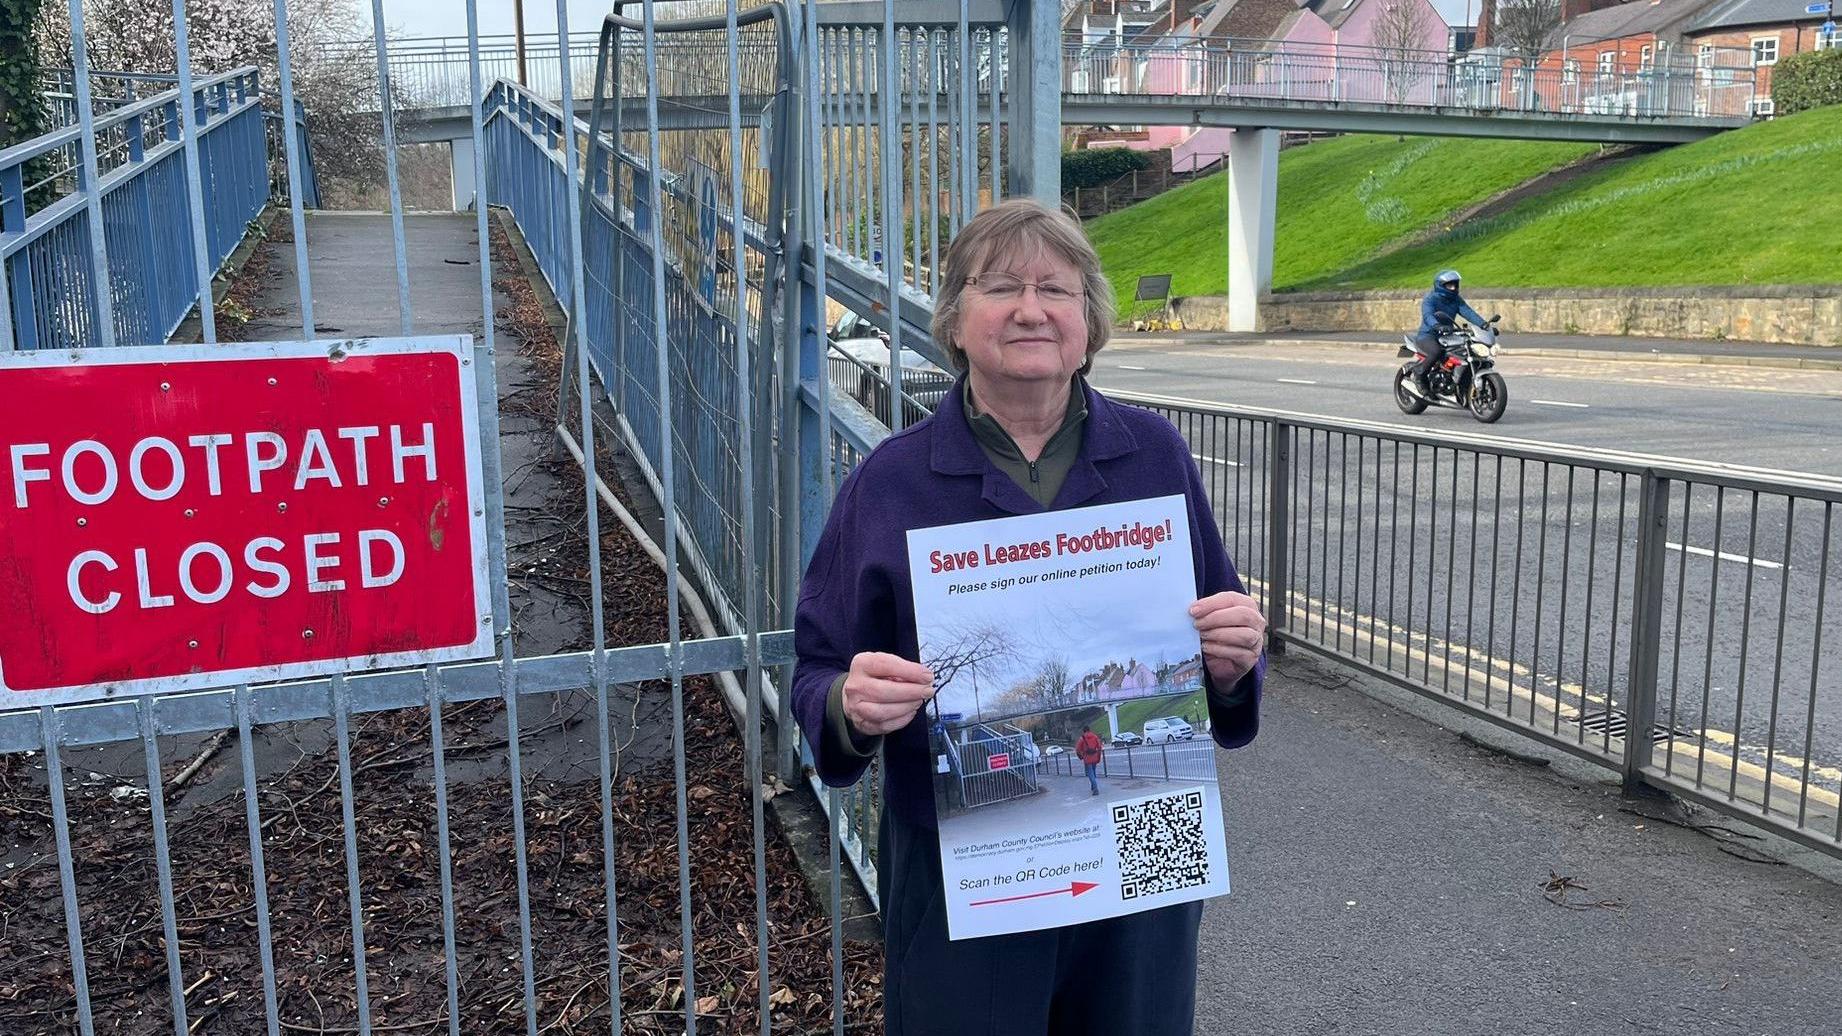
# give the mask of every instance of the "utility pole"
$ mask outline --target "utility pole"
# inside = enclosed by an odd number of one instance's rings
[[[528,86],[525,39],[524,0],[513,0],[515,22],[514,26],[515,54],[517,81],[520,86]]]

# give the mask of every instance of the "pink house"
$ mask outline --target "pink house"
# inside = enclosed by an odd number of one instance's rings
[[[1082,701],[1100,701],[1123,700],[1147,696],[1156,693],[1160,685],[1158,673],[1144,663],[1134,659],[1123,665],[1111,661],[1097,671],[1090,672],[1075,684],[1076,699]]]
[[[1427,0],[1155,0],[1134,10],[1136,31],[1125,31],[1123,17],[1105,33],[1083,35],[1084,55],[1075,62],[1068,89],[1083,92],[1125,92],[1170,95],[1262,95],[1377,103],[1430,104],[1443,75],[1451,30]],[[1125,145],[1146,150],[1170,149],[1173,171],[1188,172],[1214,164],[1227,152],[1230,129],[1175,126],[1147,128],[1146,138]]]

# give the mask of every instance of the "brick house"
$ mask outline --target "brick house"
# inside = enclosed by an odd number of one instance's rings
[[[1678,63],[1681,59],[1686,27],[1706,10],[1711,0],[1635,0],[1627,3],[1591,10],[1563,22],[1549,38],[1542,65],[1564,70],[1569,75],[1586,78]]]
[[[1745,50],[1713,46],[1701,51],[1688,40],[1689,29],[1713,7],[1726,0],[1639,0],[1608,4],[1601,0],[1573,0],[1563,7],[1564,20],[1547,38],[1529,88],[1550,106],[1638,114],[1655,106],[1686,107],[1684,95],[1691,96],[1699,114],[1749,115],[1751,71]]]
[[[1770,89],[1773,68],[1779,59],[1797,53],[1842,47],[1842,34],[1821,32],[1825,17],[1804,12],[1808,0],[1718,0],[1685,28],[1685,42],[1702,61],[1704,55],[1733,51],[1744,53],[1757,74],[1754,114],[1768,116],[1775,112]]]

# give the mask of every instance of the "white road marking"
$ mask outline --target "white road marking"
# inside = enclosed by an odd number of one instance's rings
[[[1717,557],[1721,560],[1747,564],[1770,570],[1782,570],[1785,566],[1780,562],[1751,558],[1741,555],[1725,552],[1716,552],[1708,548],[1689,546],[1674,542],[1667,542],[1666,547],[1671,550],[1684,551],[1690,554],[1705,557]]]
[[[1571,402],[1532,399],[1528,401],[1532,404],[1585,409],[1591,405]]]
[[[1319,383],[1313,380],[1286,378],[1278,378],[1277,381],[1281,383],[1308,385],[1315,385]]]
[[[1116,365],[1118,369],[1136,371],[1146,371],[1147,368],[1140,366],[1136,366],[1120,364]]]
[[[1206,462],[1225,466],[1236,467],[1241,467],[1240,462],[1227,460],[1195,453],[1191,455],[1200,462]]]

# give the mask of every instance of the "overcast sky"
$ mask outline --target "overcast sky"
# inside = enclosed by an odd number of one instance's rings
[[[1449,26],[1470,24],[1476,20],[1480,5],[1477,0],[1431,0],[1433,6]]]
[[[464,35],[466,23],[464,0],[384,0],[385,23],[402,36],[429,36]],[[506,34],[513,32],[513,0],[477,0],[481,35]],[[596,30],[600,19],[612,8],[608,0],[569,0],[569,20],[572,31]],[[556,0],[525,0],[526,30],[533,34],[554,32],[556,21]],[[1464,24],[1468,13],[1475,18],[1479,0],[1432,0],[1433,5],[1449,25]],[[370,7],[364,0],[352,0],[368,24]]]

